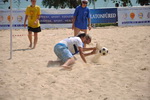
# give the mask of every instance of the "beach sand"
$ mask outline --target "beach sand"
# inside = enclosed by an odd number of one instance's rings
[[[150,26],[121,27],[112,27],[107,27],[95,28],[88,32],[92,37],[92,42],[86,47],[92,47],[96,46],[96,42],[100,43],[101,46],[108,48],[109,52],[107,56],[101,56],[98,63],[92,63],[92,55],[86,58],[88,63],[86,64],[82,61],[79,55],[75,55],[77,59],[71,71],[63,70],[58,65],[49,67],[48,62],[51,60],[56,60],[57,58],[54,53],[53,50],[54,45],[61,40],[68,37],[73,36],[73,30],[69,29],[46,29],[39,33],[39,37],[37,47],[33,49],[28,48],[29,42],[27,36],[27,30],[23,29],[19,30],[13,30],[13,50],[12,59],[10,60],[10,30],[1,30],[0,33],[0,100],[150,100]]]

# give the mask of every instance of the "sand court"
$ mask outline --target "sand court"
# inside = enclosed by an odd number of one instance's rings
[[[90,56],[86,58],[88,63],[86,65],[79,56],[80,55],[76,55],[77,60],[73,66],[71,71],[62,71],[60,67],[56,65],[55,67],[47,67],[49,60],[56,60],[57,58],[54,53],[53,50],[54,45],[61,40],[68,37],[73,36],[73,29],[46,29],[39,33],[39,37],[37,45],[35,49],[28,48],[29,42],[27,36],[27,30],[23,29],[17,30],[13,30],[13,56],[11,60],[8,60],[10,55],[9,52],[9,43],[10,41],[9,30],[0,30],[0,95],[0,100],[150,100],[150,26],[121,27],[109,26],[111,27],[101,27],[93,29],[88,32],[92,37],[92,41],[89,45],[89,47],[96,45],[96,42],[100,43],[100,45],[106,47],[109,51],[108,55],[104,56],[100,58],[98,63],[93,63],[91,59],[94,56]]]

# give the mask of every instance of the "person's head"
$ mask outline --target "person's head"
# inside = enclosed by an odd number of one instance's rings
[[[36,0],[31,0],[32,7],[33,6],[37,5],[36,4]]]
[[[82,7],[86,7],[88,3],[88,0],[81,0],[81,5]]]
[[[89,34],[83,33],[79,33],[77,36],[78,38],[79,36],[84,44],[89,44],[91,41],[91,36],[87,35]]]

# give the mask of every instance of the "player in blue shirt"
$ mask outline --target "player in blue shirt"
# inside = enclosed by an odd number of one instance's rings
[[[90,14],[90,10],[87,6],[88,0],[82,0],[81,2],[83,3],[81,5],[76,7],[73,17],[73,21],[72,28],[74,31],[74,36],[76,36],[80,31],[84,31],[82,32],[87,33],[87,25],[90,31],[91,29],[91,23]]]

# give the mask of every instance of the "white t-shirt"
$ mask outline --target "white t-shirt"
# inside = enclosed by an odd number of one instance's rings
[[[71,53],[74,54],[78,53],[79,49],[78,51],[78,47],[84,48],[83,47],[83,43],[81,39],[79,38],[81,37],[71,37],[67,38],[59,42],[60,43],[64,43],[68,48]]]

